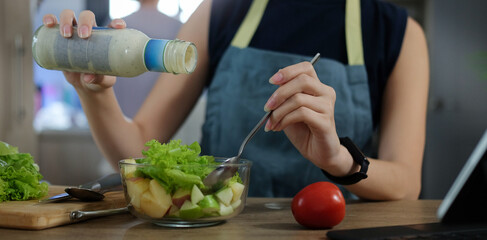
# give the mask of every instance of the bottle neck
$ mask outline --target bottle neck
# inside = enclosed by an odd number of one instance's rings
[[[170,40],[158,39],[150,39],[147,43],[144,54],[145,65],[149,71],[160,72],[167,72],[167,70],[165,66],[164,65],[164,51],[167,44]]]
[[[188,74],[193,72],[196,66],[197,60],[197,51],[195,46],[193,43],[176,39],[169,42],[166,46],[164,56],[165,56],[164,65],[168,72],[176,73],[183,73]]]
[[[147,70],[157,72],[167,72],[176,74],[183,73],[188,74],[193,72],[196,66],[197,60],[197,51],[195,46],[193,43],[179,40],[150,39],[147,43],[145,48],[144,59]]]

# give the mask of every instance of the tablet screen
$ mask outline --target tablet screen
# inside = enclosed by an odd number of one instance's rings
[[[487,221],[487,136],[487,131],[486,131],[470,156],[449,190],[437,211],[437,215],[441,222],[447,223],[466,222],[480,222]]]

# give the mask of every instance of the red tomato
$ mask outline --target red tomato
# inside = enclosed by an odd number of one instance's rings
[[[341,190],[334,184],[330,182],[317,182],[307,186],[303,189],[293,198],[292,205],[292,212],[295,219],[299,224],[309,228],[330,228],[340,223],[343,219],[345,215],[345,201]]]

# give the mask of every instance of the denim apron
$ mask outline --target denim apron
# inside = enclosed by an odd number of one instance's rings
[[[309,61],[313,56],[306,56],[265,50],[248,47],[267,5],[267,0],[254,0],[247,14],[230,45],[224,53],[209,87],[205,122],[203,126],[202,153],[220,157],[229,157],[237,155],[239,147],[246,136],[265,113],[263,109],[267,100],[278,87],[267,82],[269,78],[281,68],[304,61]],[[325,84],[334,88],[337,98],[335,106],[335,115],[336,129],[339,137],[349,136],[359,147],[364,147],[372,135],[372,117],[367,76],[363,58],[359,0],[348,0],[346,4],[346,41],[349,66],[334,60],[322,58],[313,65],[320,80]],[[319,168],[303,157],[286,136],[284,132],[266,132],[261,129],[245,147],[242,157],[253,162],[250,175],[249,196],[268,197],[291,197],[304,187],[314,182],[327,180]],[[349,193],[342,188],[344,195],[350,197]]]

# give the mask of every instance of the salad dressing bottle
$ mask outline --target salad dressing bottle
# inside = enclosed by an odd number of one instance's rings
[[[34,34],[32,46],[33,56],[36,62],[42,67],[48,69],[99,74],[126,77],[133,77],[148,71],[175,73],[192,73],[196,67],[197,57],[197,51],[194,43],[178,40],[152,39],[140,31],[133,29],[116,29],[93,27],[92,36],[86,39],[79,38],[75,26],[71,38],[65,38],[59,34],[59,26],[49,28],[41,25]]]

